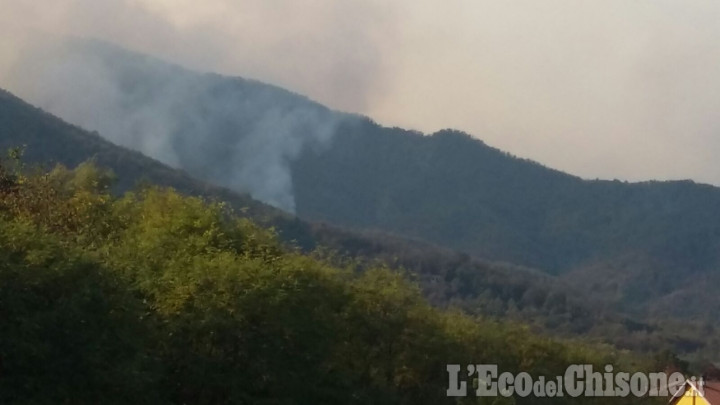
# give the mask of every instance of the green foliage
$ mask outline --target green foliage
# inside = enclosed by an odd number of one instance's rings
[[[152,403],[154,392],[150,390],[155,371],[151,357],[145,347],[150,330],[142,318],[145,306],[116,275],[88,257],[80,248],[74,248],[22,218],[11,220],[3,218],[0,222],[0,332],[0,403],[61,403],[84,404],[107,403]]]
[[[0,194],[0,382],[0,403],[335,404],[425,404],[456,403],[445,396],[447,363],[498,363],[503,370],[551,375],[562,374],[569,363],[612,364],[632,370],[649,366],[633,355],[583,343],[552,340],[520,327],[433,309],[422,297],[420,290],[395,271],[376,265],[357,272],[354,265],[342,268],[283,247],[274,234],[234,215],[226,206],[151,186],[117,198],[108,194],[110,175],[88,163],[72,171],[59,167],[50,172],[25,176]],[[484,403],[470,396],[460,403]],[[516,403],[539,403],[535,400],[515,398]],[[563,397],[561,403],[585,402]]]

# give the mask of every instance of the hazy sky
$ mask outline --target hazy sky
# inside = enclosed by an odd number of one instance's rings
[[[431,132],[448,127],[464,130],[499,148],[581,176],[635,180],[691,178],[720,185],[720,167],[715,156],[720,147],[720,2],[695,0],[384,0],[54,0],[50,1],[2,0],[0,6],[0,72],[10,64],[15,52],[38,38],[37,29],[49,36],[65,33],[102,38],[194,68],[259,79],[297,91],[336,109],[366,114],[381,123]],[[12,89],[12,84],[0,80],[0,86]]]

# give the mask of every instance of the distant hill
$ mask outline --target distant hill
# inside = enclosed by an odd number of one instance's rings
[[[711,286],[717,284],[720,264],[720,189],[688,181],[629,183],[617,181],[587,181],[502,152],[460,132],[444,131],[428,136],[397,129],[383,128],[368,122],[361,127],[338,132],[331,147],[320,152],[308,151],[293,166],[298,214],[306,218],[354,227],[383,229],[465,251],[479,257],[510,262],[538,268],[613,299],[626,308],[667,311],[688,316],[717,316],[707,306],[718,304]]]
[[[720,303],[712,287],[720,281],[717,269],[720,265],[720,189],[687,181],[630,183],[615,181],[587,181],[499,151],[466,134],[449,130],[430,135],[377,125],[367,118],[334,112],[299,95],[255,81],[194,72],[100,42],[75,41],[51,55],[43,54],[25,76],[19,75],[30,101],[76,124],[99,131],[106,139],[147,154],[200,179],[242,192],[305,218],[358,229],[379,231],[419,239],[494,261],[503,261],[542,270],[632,313],[717,318],[715,312],[706,309]]]

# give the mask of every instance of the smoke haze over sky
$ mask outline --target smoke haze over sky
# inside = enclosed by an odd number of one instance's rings
[[[583,177],[617,178],[630,180],[688,178],[720,185],[720,168],[715,155],[720,148],[720,23],[720,2],[693,0],[455,0],[451,1],[309,0],[57,0],[45,2],[3,0],[0,4],[0,76],[18,52],[38,39],[63,34],[97,37],[196,69],[259,79],[302,93],[335,109],[365,114],[385,125],[395,125],[429,132],[448,127],[464,130],[501,149]],[[13,90],[13,84],[0,79],[0,86]]]

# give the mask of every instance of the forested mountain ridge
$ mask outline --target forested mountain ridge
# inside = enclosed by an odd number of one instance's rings
[[[155,184],[173,187],[185,193],[228,203],[238,212],[265,226],[272,226],[286,243],[310,253],[319,247],[337,252],[331,260],[354,260],[362,267],[384,263],[395,268],[401,267],[422,286],[426,298],[439,307],[454,305],[469,313],[501,319],[512,319],[559,336],[582,336],[614,344],[622,348],[652,352],[668,348],[687,355],[696,352],[715,353],[712,341],[700,339],[699,327],[684,325],[680,327],[655,320],[640,322],[624,316],[601,296],[588,295],[584,289],[574,287],[552,275],[512,265],[491,263],[420,241],[397,237],[385,233],[349,231],[332,226],[303,221],[243,195],[195,180],[182,172],[171,168],[141,154],[113,144],[92,133],[66,123],[4,91],[0,91],[0,148],[6,149],[25,144],[24,162],[30,167],[39,164],[49,170],[56,163],[71,167],[88,160],[115,171],[117,179],[113,187],[117,194],[144,184]]]
[[[578,298],[553,277],[540,272],[492,264],[472,259],[468,255],[437,247],[421,241],[399,238],[385,233],[348,231],[329,225],[306,222],[255,200],[248,196],[202,182],[139,153],[113,144],[98,135],[64,122],[49,114],[28,104],[7,92],[0,90],[0,149],[5,150],[24,145],[24,162],[32,167],[39,164],[48,170],[58,163],[71,168],[89,160],[116,173],[117,179],[113,186],[116,194],[131,190],[145,183],[172,187],[184,193],[229,203],[236,211],[263,225],[273,227],[285,242],[309,252],[319,247],[331,248],[344,256],[370,262],[380,261],[404,267],[425,283],[430,300],[439,305],[471,299],[483,293],[492,295],[490,301],[464,305],[471,312],[499,316],[504,314],[509,300],[520,301],[526,290],[535,288],[562,293],[568,308],[554,308],[560,314],[565,314],[573,306],[577,317],[592,319],[590,308],[583,306]],[[592,324],[575,325],[578,332],[587,330]],[[456,289],[462,290],[461,297],[456,293]]]
[[[711,240],[720,235],[720,217],[715,210],[720,207],[720,189],[687,181],[631,183],[616,181],[584,180],[502,152],[458,131],[442,131],[430,136],[369,125],[358,131],[339,131],[331,147],[319,153],[310,152],[294,166],[298,192],[298,212],[306,217],[351,225],[391,229],[485,257],[533,266],[557,274],[563,273],[590,259],[611,257],[636,248],[670,264],[697,270],[717,262],[720,253]],[[345,195],[352,188],[352,199]],[[312,193],[315,188],[325,192]]]
[[[319,153],[309,152],[293,166],[296,184],[298,213],[308,218],[349,226],[387,229],[465,251],[477,256],[531,266],[560,276],[579,285],[592,285],[592,290],[600,290],[631,310],[648,310],[658,304],[678,315],[709,315],[697,297],[690,302],[668,294],[703,295],[697,280],[714,284],[718,282],[715,270],[720,264],[720,188],[686,181],[629,183],[617,181],[583,180],[501,152],[457,131],[444,131],[428,136],[369,125],[364,130],[339,132],[331,147]],[[687,287],[694,293],[678,293]]]
[[[558,336],[579,336],[613,344],[619,347],[653,353],[668,349],[702,361],[717,355],[714,341],[701,337],[710,325],[673,322],[664,317],[639,322],[622,314],[600,295],[588,294],[584,288],[575,287],[554,276],[535,270],[512,265],[491,263],[420,241],[397,237],[385,233],[349,231],[332,226],[303,221],[238,193],[195,180],[182,172],[171,168],[141,154],[113,144],[92,133],[66,123],[4,91],[0,91],[0,149],[26,145],[24,161],[32,168],[37,163],[49,170],[56,162],[71,167],[89,159],[114,171],[117,179],[113,187],[117,194],[144,184],[156,184],[173,187],[185,193],[228,203],[238,212],[265,226],[272,226],[286,243],[310,252],[318,248],[328,248],[338,253],[331,258],[344,263],[348,258],[362,267],[373,266],[379,263],[406,269],[408,276],[420,283],[427,299],[438,306],[456,305],[468,313],[521,322]]]
[[[338,267],[328,261],[302,254],[246,219],[236,217],[229,206],[150,185],[149,181],[171,184],[215,201],[226,199],[242,213],[292,226],[294,220],[273,208],[198,181],[142,155],[114,145],[93,134],[63,122],[5,92],[0,92],[0,143],[4,147],[25,144],[25,163],[2,159],[0,166],[0,304],[0,372],[0,402],[15,403],[340,403],[486,403],[471,397],[457,401],[445,396],[444,363],[478,361],[497,363],[505,370],[561,374],[568,363],[592,363],[597,369],[610,362],[618,369],[649,371],[675,365],[673,358],[649,353],[641,356],[585,341],[551,340],[509,320],[499,323],[487,317],[477,318],[431,308],[401,275],[384,267],[379,260],[399,257],[434,279],[436,284],[454,280],[445,270],[459,269],[464,281],[498,282],[497,304],[504,305],[502,294],[525,289],[527,284],[512,284],[513,268],[490,268],[463,255],[393,238],[369,238],[323,226],[300,223],[313,242],[342,247],[369,261]],[[508,403],[603,403],[601,399],[514,399]],[[84,158],[113,165],[116,176],[85,162],[72,171],[53,163],[72,164]],[[518,268],[516,276],[526,281],[553,278]],[[626,398],[621,403],[657,403],[651,398]],[[463,296],[475,294],[479,286],[465,283]],[[553,310],[563,312],[567,303],[561,300]],[[244,202],[258,207],[242,210]],[[117,197],[127,186],[134,190]],[[442,263],[450,258],[459,265]],[[542,285],[552,289],[552,279]],[[496,273],[495,279],[480,276]],[[476,315],[486,308],[475,307]]]
[[[716,269],[720,264],[720,191],[715,187],[685,181],[632,183],[584,180],[499,151],[466,134],[447,130],[429,136],[397,128],[385,128],[363,117],[337,113],[294,93],[254,81],[194,72],[106,44],[80,41],[71,45],[68,51],[56,56],[64,63],[48,64],[51,75],[36,71],[26,79],[43,91],[28,100],[78,125],[99,130],[103,137],[138,150],[208,182],[247,192],[282,209],[293,210],[302,218],[366,230],[377,230],[426,241],[490,260],[508,262],[539,269],[617,304],[617,308],[645,316],[671,313],[676,316],[715,319],[716,313],[704,309],[719,304],[720,298],[704,287],[720,282]],[[75,91],[80,80],[91,83],[83,97]]]

